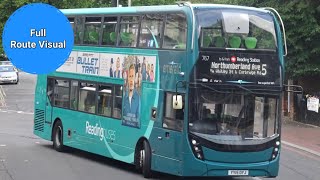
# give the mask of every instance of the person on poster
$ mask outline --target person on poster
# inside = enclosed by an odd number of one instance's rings
[[[138,58],[139,57],[135,56],[135,66],[136,64],[135,69],[135,73],[138,73],[138,64],[140,63]]]
[[[116,63],[116,70],[114,72],[114,77],[119,78],[121,78],[120,61],[120,59],[118,56]]]
[[[155,65],[151,64],[150,75],[150,82],[154,82],[154,66]]]
[[[136,74],[136,87],[139,89],[141,86],[142,76],[141,69],[141,65],[140,62],[137,66],[138,68],[138,72]]]
[[[128,70],[128,79],[127,84],[128,82],[126,93],[125,91],[124,101],[123,116],[125,123],[126,124],[131,126],[135,126],[135,127],[139,126],[139,118],[140,102],[140,98],[138,93],[135,87],[135,68],[134,64],[131,64]]]
[[[126,70],[127,72],[126,63],[125,64],[126,60],[125,57],[122,62],[122,77],[125,81],[124,85],[125,84],[128,84],[126,82],[127,78],[127,74]]]
[[[145,81],[147,80],[147,68],[146,70],[147,67],[146,62],[147,64],[146,59],[147,58],[143,57],[142,70],[141,68],[142,74],[142,80]]]
[[[149,83],[150,81],[150,64],[148,64],[147,67],[147,71],[146,75],[147,75],[146,79]]]
[[[111,58],[110,69],[110,77],[113,77],[113,68],[112,70],[113,62],[113,58]]]

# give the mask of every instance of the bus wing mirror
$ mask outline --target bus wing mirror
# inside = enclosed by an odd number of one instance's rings
[[[182,99],[182,95],[174,95],[173,98],[173,109],[182,109],[183,104]]]

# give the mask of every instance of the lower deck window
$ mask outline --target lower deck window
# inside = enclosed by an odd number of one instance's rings
[[[91,113],[95,113],[96,99],[95,97],[96,93],[96,88],[94,84],[82,83],[80,85],[79,108],[79,110]]]
[[[103,84],[92,82],[87,82],[75,80],[71,80],[65,79],[61,80],[51,77],[47,79],[47,95],[50,102],[53,106],[62,108],[67,109],[71,109],[77,111],[86,112],[92,114],[96,114],[101,116],[110,117],[118,119],[122,119],[122,105],[123,87],[122,85],[108,84]]]
[[[180,110],[177,110],[173,109],[173,93],[166,93],[165,98],[164,116],[163,123],[163,127],[169,129],[175,130],[182,131],[183,127],[184,108]],[[184,99],[184,96],[183,97]]]
[[[55,81],[54,96],[54,101],[53,101],[55,106],[59,107],[68,108],[69,106],[69,81],[65,80],[57,80]]]
[[[112,92],[112,87],[108,86],[99,85],[98,104],[98,114],[106,116],[111,117],[112,113],[112,96],[113,90]]]

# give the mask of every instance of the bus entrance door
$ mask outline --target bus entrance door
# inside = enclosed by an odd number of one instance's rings
[[[153,143],[154,157],[153,164],[155,169],[164,172],[177,175],[181,174],[182,156],[182,144],[183,114],[183,110],[177,110],[173,113],[172,105],[172,101],[173,93],[166,93],[166,97],[165,101],[167,102],[164,111],[166,112],[159,114],[159,118],[163,121],[157,125],[158,127],[153,129],[154,133],[154,145]]]
[[[45,110],[46,109],[45,115],[46,113],[45,119],[45,123],[51,124],[52,120],[52,107],[49,99],[47,96],[46,106]]]
[[[52,106],[51,104],[53,103],[54,95],[54,88],[55,80],[54,80],[50,78],[49,77],[47,84],[48,84],[46,93],[47,93],[45,106],[46,112],[45,112],[46,114],[45,121],[47,124],[51,124],[52,122]]]
[[[181,166],[181,158],[182,136],[181,132],[178,132],[173,130],[157,128],[155,130],[154,128],[155,134],[153,135],[157,135],[153,148],[153,152],[155,156],[153,156],[153,165],[154,165],[153,169],[168,173],[173,173],[171,174],[179,175],[181,171],[180,172]]]

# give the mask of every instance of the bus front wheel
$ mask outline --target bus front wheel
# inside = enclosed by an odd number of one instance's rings
[[[56,151],[61,152],[64,150],[63,139],[63,127],[61,121],[59,121],[55,123],[53,133],[53,146]]]
[[[140,151],[140,155],[139,160],[140,166],[142,169],[142,173],[145,178],[150,178],[152,174],[151,167],[151,150],[149,145],[146,140],[145,142],[144,140],[142,149]]]

